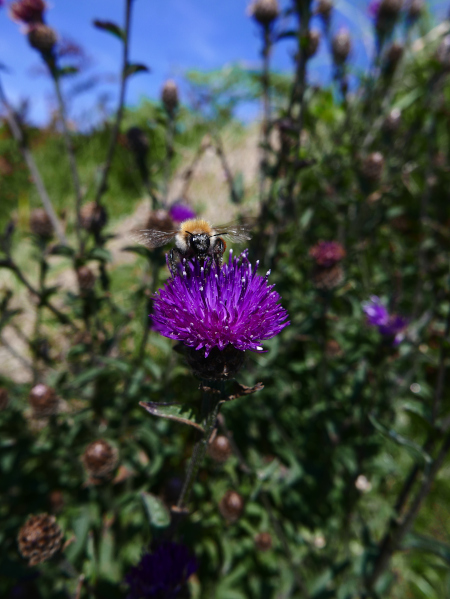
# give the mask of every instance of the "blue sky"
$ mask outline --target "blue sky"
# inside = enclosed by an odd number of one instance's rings
[[[245,15],[249,0],[135,0],[133,10],[131,54],[132,61],[145,63],[152,69],[150,74],[137,75],[130,79],[127,95],[127,105],[135,105],[142,96],[158,98],[163,81],[172,76],[182,82],[183,72],[189,69],[214,69],[238,61],[257,66],[259,59],[259,41],[255,24]],[[83,46],[90,60],[90,67],[84,76],[102,75],[102,85],[78,97],[76,111],[72,111],[72,117],[80,118],[83,112],[92,116],[97,97],[102,92],[109,94],[110,108],[114,107],[117,96],[118,70],[121,50],[119,40],[91,26],[93,19],[111,20],[123,24],[124,0],[49,0],[48,22],[61,35],[77,42]],[[28,98],[30,102],[29,118],[36,123],[44,123],[54,102],[52,87],[46,76],[39,72],[39,55],[28,46],[19,26],[8,18],[7,11],[3,8],[0,12],[0,62],[8,67],[9,73],[2,73],[2,82],[9,98],[13,103]],[[332,29],[347,27],[355,38],[352,61],[358,66],[364,66],[373,48],[370,21],[367,16],[367,0],[337,0]],[[319,51],[310,63],[309,78],[311,82],[326,82],[330,72],[329,58],[323,41]],[[288,44],[284,42],[278,45],[273,57],[274,68],[287,71],[293,67]],[[438,21],[446,15],[446,2],[434,1],[429,3]],[[76,82],[66,82],[66,92]],[[290,0],[281,0],[281,6],[287,6]]]

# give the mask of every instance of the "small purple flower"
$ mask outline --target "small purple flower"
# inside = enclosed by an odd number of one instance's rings
[[[397,314],[390,315],[387,309],[378,296],[371,296],[370,301],[362,303],[363,310],[366,315],[368,323],[373,326],[377,326],[380,333],[384,336],[394,338],[394,345],[398,345],[404,338],[404,331],[408,323],[407,319]]]
[[[229,344],[239,350],[264,351],[260,345],[262,341],[273,337],[289,324],[287,311],[278,303],[280,297],[268,283],[269,272],[263,277],[257,274],[250,263],[245,252],[238,258],[232,258],[231,251],[228,262],[221,269],[214,263],[206,262],[204,268],[197,259],[186,261],[180,266],[179,273],[167,282],[164,288],[155,296],[153,320],[155,329],[168,338],[180,341],[185,345],[196,350],[203,349],[206,358],[215,346],[221,351]]]
[[[377,18],[381,3],[381,0],[371,0],[368,7],[368,12],[369,16],[373,19]]]
[[[326,241],[322,240],[309,249],[309,254],[315,261],[318,266],[328,268],[332,267],[343,259],[346,254],[345,250],[339,242],[335,241]]]
[[[175,599],[184,588],[188,579],[199,568],[196,559],[184,545],[164,541],[153,553],[145,553],[137,566],[132,568],[125,579],[130,588],[126,599]]]
[[[171,206],[169,210],[169,214],[173,221],[179,223],[196,217],[196,213],[190,207],[183,204],[177,202]]]
[[[44,13],[47,7],[44,0],[17,0],[9,5],[10,14],[13,20],[28,24],[42,23]]]

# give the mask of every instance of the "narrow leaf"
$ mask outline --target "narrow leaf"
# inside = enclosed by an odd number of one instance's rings
[[[123,29],[116,24],[110,21],[98,20],[94,20],[93,25],[97,28],[110,33],[119,39],[123,41],[125,40],[125,33]]]
[[[145,65],[136,63],[131,64],[130,62],[126,67],[125,72],[125,77],[128,77],[135,74],[140,73],[149,72],[150,69]]]
[[[170,514],[163,502],[159,498],[152,494],[147,492],[141,492],[141,497],[143,501],[145,509],[147,513],[150,524],[158,528],[167,527],[170,523]]]
[[[424,461],[429,464],[432,460],[430,456],[421,446],[414,442],[404,437],[392,429],[389,429],[376,420],[373,415],[369,415],[369,419],[375,428],[385,436],[394,441],[395,443],[404,447],[412,454],[416,457],[418,457]]]
[[[182,404],[150,402],[140,402],[141,406],[154,416],[176,421],[193,427],[203,433],[205,432],[197,415],[191,407]]]

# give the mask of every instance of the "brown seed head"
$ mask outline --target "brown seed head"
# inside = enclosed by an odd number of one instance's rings
[[[39,23],[43,23],[43,14],[46,9],[46,3],[42,0],[17,0],[10,5],[9,10],[12,19],[18,21],[28,24]]]
[[[397,18],[401,10],[403,4],[403,0],[381,0],[377,13],[377,20],[381,20],[388,19],[392,20]]]
[[[242,497],[236,492],[232,490],[228,490],[222,498],[219,504],[219,510],[224,518],[230,522],[233,522],[239,519],[244,509],[244,502]]]
[[[32,211],[30,217],[30,229],[32,233],[44,239],[52,238],[53,232],[53,226],[51,221],[46,211],[42,208],[37,208]]]
[[[86,449],[82,457],[82,461],[85,468],[90,477],[94,479],[109,479],[116,468],[118,464],[118,457],[117,450],[102,438],[91,443]]]
[[[338,263],[331,267],[322,267],[316,266],[312,275],[313,284],[318,289],[327,291],[334,289],[342,284],[345,278],[344,271],[341,265]]]
[[[410,21],[416,21],[422,14],[424,6],[424,4],[423,0],[411,0],[408,7],[408,17]]]
[[[170,231],[176,228],[175,224],[167,211],[163,209],[158,209],[150,212],[146,225],[145,229],[155,229],[161,231]]]
[[[378,183],[381,179],[383,173],[385,161],[383,155],[379,152],[373,152],[366,157],[363,161],[362,166],[362,174],[369,182],[374,183]]]
[[[52,28],[42,23],[38,23],[31,25],[27,35],[29,45],[43,54],[47,54],[51,52],[57,42],[58,38],[56,31]]]
[[[90,290],[94,287],[96,280],[96,276],[88,266],[82,266],[77,269],[76,273],[80,291],[86,291]]]
[[[214,439],[208,446],[208,453],[212,459],[220,463],[225,463],[232,454],[232,450],[230,442],[226,436],[222,435],[217,435]]]
[[[172,115],[177,108],[179,103],[179,94],[177,85],[174,80],[167,80],[164,84],[162,89],[161,96],[162,101],[165,108],[169,115]]]
[[[45,513],[37,515],[31,515],[20,530],[17,538],[20,552],[23,557],[29,560],[29,566],[35,566],[49,559],[60,549],[63,537],[63,534],[54,517]]]
[[[4,387],[0,387],[0,411],[5,410],[7,407],[9,403],[9,395],[8,390]]]
[[[321,36],[319,30],[308,30],[306,49],[305,50],[307,58],[313,57],[316,53],[320,43]]]
[[[245,352],[235,348],[229,343],[222,351],[217,347],[213,348],[206,359],[203,350],[196,350],[193,348],[186,347],[185,355],[188,363],[194,374],[199,378],[206,380],[225,380],[234,378],[243,365],[245,357]]]
[[[54,389],[44,384],[41,383],[34,386],[31,390],[29,396],[29,401],[32,408],[34,417],[37,418],[45,418],[57,413],[59,404],[59,400]]]
[[[315,11],[318,16],[319,14],[321,18],[326,22],[330,21],[329,20],[334,6],[332,0],[318,0]]]
[[[272,538],[269,532],[261,532],[256,535],[254,539],[255,545],[258,550],[262,552],[264,552],[270,550],[272,546]]]
[[[393,71],[396,67],[401,59],[403,55],[404,49],[403,45],[397,42],[393,42],[389,47],[386,53],[386,66],[389,71]]]
[[[345,30],[341,30],[333,37],[332,42],[332,51],[334,62],[339,65],[345,63],[350,53],[351,49],[351,38],[349,32]]]
[[[278,0],[254,0],[250,6],[249,5],[248,13],[254,20],[260,24],[265,27],[269,26],[278,18],[280,10],[279,9]]]
[[[82,207],[80,212],[81,224],[83,228],[92,233],[98,233],[106,224],[108,218],[107,213],[104,207],[94,202],[88,202]]]

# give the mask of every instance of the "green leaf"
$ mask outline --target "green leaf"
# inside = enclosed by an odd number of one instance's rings
[[[194,410],[189,406],[181,404],[169,403],[147,402],[140,402],[140,405],[146,409],[151,414],[157,417],[176,421],[193,427],[197,430],[203,433],[205,432],[200,423],[200,419]]]
[[[164,503],[157,497],[151,493],[141,492],[141,497],[143,501],[145,509],[147,513],[150,524],[159,528],[167,527],[170,523],[170,514]]]
[[[92,381],[101,375],[106,372],[106,368],[104,366],[100,367],[96,367],[89,369],[78,376],[71,382],[71,387],[81,387],[87,383]]]
[[[402,542],[402,549],[415,549],[436,555],[444,560],[450,565],[450,545],[447,544],[430,537],[415,533],[409,533]]]
[[[76,74],[80,71],[77,67],[73,66],[68,66],[60,68],[57,71],[57,77],[63,77],[72,75]]]
[[[376,420],[374,416],[370,414],[369,416],[369,420],[378,431],[388,438],[392,440],[397,444],[408,450],[414,457],[418,457],[423,460],[428,464],[432,462],[432,459],[428,453],[418,444],[404,437],[392,429],[389,429]]]
[[[128,63],[125,70],[125,77],[128,77],[135,74],[140,73],[149,72],[150,70],[146,65],[137,63]]]
[[[56,245],[51,248],[49,253],[52,255],[62,256],[69,257],[73,257],[75,254],[75,250],[72,248],[68,246],[62,245]]]
[[[98,20],[94,20],[93,25],[97,28],[107,32],[124,41],[125,41],[125,33],[123,29],[116,24],[110,21]]]
[[[122,248],[121,252],[122,251],[125,251],[135,253],[146,258],[150,260],[152,256],[152,252],[147,248],[142,246],[129,246]]]
[[[98,260],[102,262],[110,262],[111,260],[111,255],[109,251],[103,248],[100,248],[96,247],[98,248],[93,248],[87,255],[87,259],[96,260]]]
[[[88,506],[84,506],[81,511],[81,513],[74,523],[73,528],[75,536],[75,542],[69,545],[65,552],[66,557],[71,562],[75,560],[84,549],[86,545],[89,530],[90,520],[90,511]]]

